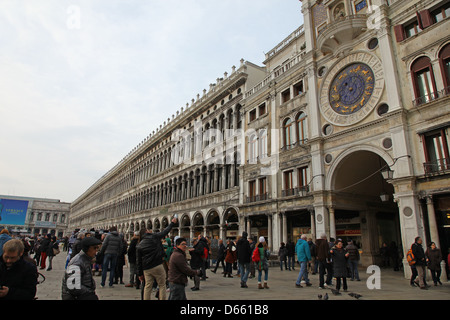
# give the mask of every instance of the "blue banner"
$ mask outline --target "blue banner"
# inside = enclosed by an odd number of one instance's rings
[[[28,201],[17,200],[5,199],[0,199],[0,225],[13,225],[24,226],[28,207]]]

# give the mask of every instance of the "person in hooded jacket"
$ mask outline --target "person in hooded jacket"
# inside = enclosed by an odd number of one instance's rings
[[[308,262],[311,261],[311,255],[308,242],[306,241],[307,239],[306,235],[302,235],[301,237],[302,238],[297,241],[296,247],[295,249],[297,254],[297,258],[300,264],[300,271],[295,285],[296,285],[297,288],[302,288],[301,283],[302,277],[308,287],[312,285],[308,277],[308,272],[307,265],[308,267]]]

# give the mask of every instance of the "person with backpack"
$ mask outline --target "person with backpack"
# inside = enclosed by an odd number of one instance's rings
[[[426,277],[426,267],[428,262],[428,258],[425,255],[424,248],[423,250],[422,243],[422,238],[420,237],[416,237],[414,242],[411,247],[412,254],[414,258],[415,263],[414,264],[415,267],[417,272],[417,276],[419,277],[419,283],[420,289],[425,289],[425,291],[428,287],[425,277]]]
[[[265,289],[263,288],[269,289],[268,282],[268,262],[270,255],[270,251],[268,250],[268,246],[265,237],[261,236],[253,252],[252,256],[252,260],[256,263],[256,267],[258,271],[258,289]],[[262,279],[262,274],[263,270],[265,275],[264,280],[264,287],[261,283]]]

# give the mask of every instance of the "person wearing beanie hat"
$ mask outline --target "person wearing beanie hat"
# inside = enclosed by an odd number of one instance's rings
[[[251,252],[250,244],[247,238],[248,237],[248,233],[244,231],[241,238],[238,241],[236,245],[237,251],[237,259],[239,263],[239,269],[241,277],[241,288],[248,288],[246,283],[250,272],[250,265],[252,250]]]
[[[269,252],[267,243],[264,237],[262,235],[256,245],[254,255],[258,257],[256,259],[252,257],[253,261],[257,263],[258,277],[258,289],[265,289],[263,288],[269,289],[267,282],[268,282],[268,260],[270,256],[270,252]],[[261,283],[262,279],[262,272],[263,270],[265,274],[264,281],[264,287]]]

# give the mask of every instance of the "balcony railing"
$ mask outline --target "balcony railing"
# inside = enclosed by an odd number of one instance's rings
[[[268,192],[263,194],[251,196],[246,197],[246,203],[248,203],[262,201],[270,199]]]
[[[309,191],[309,186],[301,186],[303,187],[299,187],[287,189],[282,190],[282,197],[292,196],[297,195],[301,197],[306,196]]]
[[[434,161],[424,163],[424,167],[425,175],[429,176],[430,175],[442,174],[445,173],[450,172],[450,158],[446,158],[442,159],[438,159]]]
[[[416,98],[413,102],[414,107],[416,107],[420,105],[428,103],[442,97],[444,97],[450,94],[450,87],[447,87],[440,91],[434,92],[431,93],[421,97]]]

